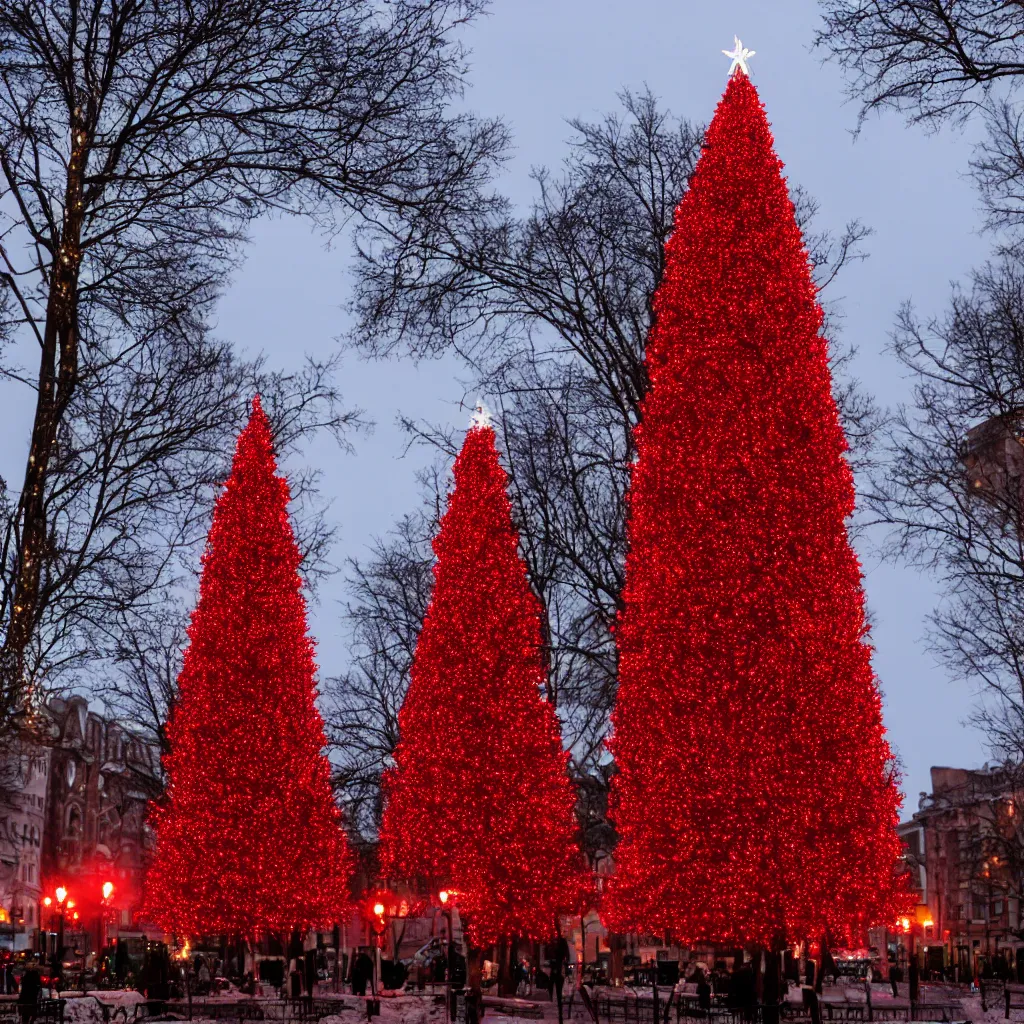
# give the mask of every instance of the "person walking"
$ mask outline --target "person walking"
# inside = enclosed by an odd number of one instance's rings
[[[374,964],[365,949],[360,949],[353,963],[352,972],[352,978],[353,994],[359,996],[365,996],[367,984],[370,983],[372,991],[373,985]]]
[[[555,944],[554,954],[549,963],[550,969],[550,990],[553,1000],[557,999],[557,1007],[559,1024],[563,1024],[563,988],[570,957],[568,943],[559,930],[557,940]]]
[[[29,1024],[36,1016],[42,991],[42,979],[38,968],[34,965],[30,965],[26,970],[22,978],[17,1000],[23,1024]]]
[[[198,958],[197,979],[197,991],[198,995],[209,996],[211,985],[211,973],[209,967],[205,958]]]
[[[889,970],[889,979],[893,997],[895,998],[899,997],[898,986],[902,979],[902,970],[897,964],[893,964]]]

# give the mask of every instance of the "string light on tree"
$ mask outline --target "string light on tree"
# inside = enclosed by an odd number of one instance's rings
[[[855,500],[809,265],[763,107],[745,69],[750,54],[737,38],[732,73],[688,191],[677,210],[646,355],[651,386],[643,405],[630,490],[626,579],[616,633],[620,671],[611,745],[618,769],[611,782],[610,815],[621,837],[604,909],[617,930],[673,935],[677,941],[773,945],[829,932],[837,939],[862,935],[866,925],[895,921],[908,904],[896,867],[901,850],[896,830],[900,796],[870,660],[860,569],[844,525]]]
[[[288,483],[277,475],[270,426],[257,398],[248,424],[239,436],[230,477],[216,504],[179,684],[179,697],[168,724],[167,797],[151,814],[158,842],[146,886],[146,914],[168,932],[180,935],[227,934],[251,938],[301,928],[330,926],[347,915],[352,858],[333,797],[322,722],[315,706],[315,665],[299,571],[301,558],[288,517]]]
[[[555,710],[542,694],[545,678],[542,656],[541,607],[530,588],[518,544],[489,412],[479,402],[454,469],[454,487],[435,542],[434,590],[415,653],[408,692],[399,716],[400,740],[384,782],[386,803],[380,835],[382,871],[387,878],[425,882],[446,908],[455,892],[472,943],[478,946],[514,936],[549,938],[558,913],[577,910],[586,888],[584,865],[576,840],[575,801]]]

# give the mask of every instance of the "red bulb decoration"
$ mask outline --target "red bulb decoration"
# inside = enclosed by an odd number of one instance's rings
[[[454,467],[454,489],[433,546],[437,557],[432,598],[416,648],[409,689],[399,717],[400,740],[384,782],[386,802],[380,835],[382,869],[386,877],[420,882],[434,892],[448,890],[467,923],[471,942],[478,946],[514,936],[545,938],[553,933],[557,912],[578,911],[585,889],[583,865],[576,838],[575,801],[555,710],[543,696],[541,605],[529,587],[492,430],[488,425],[470,428]]]
[[[290,497],[287,482],[277,474],[269,422],[256,398],[249,423],[239,436],[230,478],[216,504],[179,684],[179,698],[168,723],[169,754],[163,759],[169,780],[166,799],[151,812],[158,842],[146,885],[146,915],[169,932],[181,935],[224,934],[252,937],[313,926],[328,927],[347,916],[352,858],[332,792],[323,727],[316,705],[314,649],[308,634],[298,552],[287,512]]]
[[[626,582],[617,633],[620,679],[611,745],[618,769],[612,783],[610,813],[621,837],[604,910],[618,929],[672,935],[679,941],[767,945],[819,935],[850,936],[896,917],[907,897],[896,867],[901,848],[895,832],[901,798],[871,665],[860,570],[845,527],[855,501],[810,268],[762,103],[742,70],[732,77],[710,126],[692,183],[677,212],[647,354],[651,386],[636,433],[637,458],[632,472]]]

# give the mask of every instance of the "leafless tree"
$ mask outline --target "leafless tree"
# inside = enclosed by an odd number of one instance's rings
[[[862,103],[862,114],[891,107],[926,125],[979,120],[986,129],[970,163],[995,237],[994,257],[953,290],[946,312],[928,317],[905,304],[898,316],[891,346],[915,382],[912,401],[895,414],[886,432],[884,459],[871,488],[869,512],[888,528],[885,553],[934,573],[943,585],[943,600],[931,619],[930,642],[953,673],[981,690],[976,718],[1007,767],[1024,763],[1024,525],[1021,484],[1024,457],[1024,267],[1021,235],[1024,189],[1024,146],[1020,136],[1024,66],[1019,51],[1024,32],[1024,8],[1019,4],[932,0],[821,0],[825,19],[816,44],[848,71],[850,94]]]
[[[616,686],[617,664],[611,628],[619,608],[625,548],[625,504],[633,433],[647,385],[643,348],[651,325],[651,298],[664,272],[664,246],[699,153],[701,129],[662,110],[653,95],[623,93],[621,110],[597,122],[571,121],[574,134],[561,172],[535,171],[536,199],[524,217],[499,196],[440,227],[416,215],[363,230],[356,344],[379,357],[399,352],[422,356],[455,349],[465,359],[468,397],[481,393],[494,403],[516,519],[532,584],[546,608],[548,697],[558,708],[576,776],[606,783],[604,740]],[[399,706],[416,626],[385,589],[365,589],[366,575],[357,575],[356,609],[372,608],[376,621],[403,623],[403,659],[392,678],[387,708]],[[858,257],[867,230],[853,222],[839,239],[820,234],[810,239],[821,284],[831,281],[845,263]],[[415,545],[402,532],[390,538],[369,565],[391,564],[396,557],[422,574],[429,553],[421,541],[430,523],[418,522]],[[878,419],[873,406],[851,381],[841,390],[847,425],[855,441],[868,439]],[[451,459],[462,435],[420,424],[406,424],[411,434]],[[798,210],[805,226],[814,212],[814,204],[798,190]],[[359,712],[366,719],[381,720],[383,708],[370,701]]]
[[[1024,141],[1022,137],[1020,89],[1024,81],[1024,64],[1020,46],[1024,33],[1024,10],[1019,3],[977,0],[819,0],[824,16],[815,45],[847,71],[850,96],[861,104],[861,117],[890,108],[901,112],[911,121],[935,128],[948,121],[961,126],[974,119],[985,125],[984,139],[977,145],[971,167],[987,210],[989,225],[998,229],[1019,228],[1024,220]]]
[[[426,216],[470,202],[505,140],[502,126],[450,111],[462,88],[465,61],[456,30],[481,8],[474,0],[170,0],[0,0],[0,275],[4,336],[32,349],[27,370],[9,360],[4,372],[34,392],[34,408],[23,481],[5,491],[0,612],[0,730],[9,727],[31,691],[82,655],[81,628],[102,630],[153,592],[166,549],[150,547],[160,536],[174,549],[194,524],[193,484],[205,456],[223,446],[225,409],[236,423],[239,368],[205,330],[211,307],[241,256],[247,224],[269,211],[303,214],[335,233],[352,217]],[[347,418],[330,404],[316,413],[300,403],[296,415],[341,431]],[[194,416],[201,425],[187,437]]]
[[[348,565],[350,601],[347,614],[351,631],[351,662],[342,676],[327,681],[323,714],[334,757],[336,787],[345,802],[348,823],[368,837],[375,834],[382,810],[380,780],[398,740],[398,714],[405,694],[414,650],[431,591],[433,558],[430,543],[438,516],[426,506],[416,514],[404,517],[387,537],[377,539],[368,560],[351,560]]]
[[[819,0],[825,18],[815,42],[849,71],[850,93],[863,104],[864,113],[889,106],[906,111],[914,120],[933,123],[950,118],[963,118],[982,105],[994,84],[1024,75],[1019,43],[1024,26],[1024,13],[1018,3],[982,0]]]
[[[982,267],[966,287],[954,289],[949,310],[941,316],[924,321],[907,305],[899,315],[892,348],[915,379],[912,403],[897,411],[885,432],[885,461],[869,492],[869,510],[888,530],[885,553],[936,574],[943,584],[944,600],[931,619],[930,640],[955,674],[981,687],[986,698],[979,707],[979,720],[1001,753],[1012,758],[1024,755],[1024,522],[1021,487],[1024,451],[1019,441],[1024,421],[1024,275],[1018,261],[1009,257]]]

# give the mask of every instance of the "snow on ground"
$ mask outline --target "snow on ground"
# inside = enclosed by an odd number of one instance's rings
[[[446,1007],[431,996],[420,994],[389,994],[380,1000],[381,1014],[371,1024],[447,1024]],[[102,1003],[109,1007],[124,1008],[130,1019],[135,1005],[145,1000],[141,994],[133,991],[101,991],[67,998],[64,1024],[105,1024]],[[486,1008],[485,1024],[538,1024],[538,1010],[542,1024],[556,1024],[557,1007],[542,996],[535,1000],[510,998],[497,1000]],[[961,1005],[961,1011],[956,1018],[976,1024],[1006,1024],[1002,1002],[982,1012],[980,995],[974,994],[951,999]],[[336,995],[338,1012],[323,1018],[319,1024],[362,1024],[366,1019],[366,1001],[361,997]],[[825,988],[824,1001],[862,1002],[866,999],[863,984]],[[872,1003],[877,1007],[908,1004],[903,992],[895,1000],[888,985],[872,985]],[[589,1024],[589,1017],[577,998],[570,1015],[566,1006],[566,1024]],[[226,1024],[202,1016],[204,999],[198,999],[192,1024]],[[238,1001],[236,995],[208,1000],[217,1003]],[[279,1005],[275,1000],[267,1002],[268,1018]],[[944,997],[925,991],[924,998],[936,1001]],[[927,1014],[923,1012],[918,1015],[927,1021]],[[641,994],[631,990],[630,995]]]

